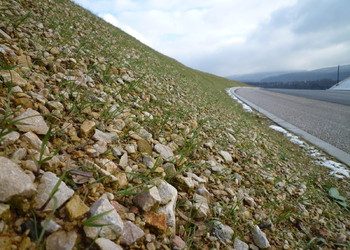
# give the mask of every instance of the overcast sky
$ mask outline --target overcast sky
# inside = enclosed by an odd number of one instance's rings
[[[309,69],[346,64],[350,64],[350,0],[344,0],[74,0],[75,2],[123,30],[149,46],[166,55],[172,57],[190,67],[223,76],[269,71]]]

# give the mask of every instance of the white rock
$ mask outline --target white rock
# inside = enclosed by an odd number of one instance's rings
[[[164,160],[169,160],[174,156],[173,152],[171,148],[165,145],[160,144],[156,144],[155,147],[156,152],[158,152]]]
[[[112,161],[108,159],[104,159],[106,158],[102,159],[98,159],[98,162],[100,166],[104,169],[105,169],[110,173],[111,173],[115,172],[118,168],[116,164]]]
[[[99,153],[97,154],[102,154],[106,152],[108,150],[107,143],[104,141],[99,141],[93,145],[94,149]]]
[[[151,188],[145,191],[145,190],[136,195],[135,196],[133,199],[133,203],[138,206],[142,209],[147,212],[151,210],[154,206],[158,205],[161,201],[161,198],[158,190],[155,186]]]
[[[41,208],[47,201],[52,191],[57,183],[58,183],[59,179],[54,173],[50,172],[45,172],[41,178],[40,179],[40,184],[39,184],[37,189],[38,191],[36,197],[35,195],[34,203],[35,203],[34,207],[37,209]],[[74,191],[70,188],[62,181],[59,186],[57,191],[54,196],[56,197],[57,201],[57,208],[58,208],[70,198],[74,193]],[[54,208],[54,201],[52,198],[49,203],[46,206],[44,210],[53,210]]]
[[[200,184],[196,190],[195,192],[200,195],[205,197],[209,197],[210,195],[209,191],[207,190],[203,184]]]
[[[101,250],[122,250],[124,249],[120,246],[116,244],[112,241],[108,239],[104,238],[99,238],[95,240],[95,242]]]
[[[8,71],[9,70],[0,70],[0,74],[4,79],[7,82],[12,82],[13,84],[14,85],[22,87],[24,87],[29,84],[28,83],[25,79],[20,76],[16,71],[12,70]],[[1,49],[0,51],[1,53]]]
[[[144,156],[143,158],[143,162],[147,167],[151,169],[152,167],[153,169],[155,162],[156,164],[156,160],[153,158],[149,156]]]
[[[0,203],[0,216],[2,217],[4,216],[2,215],[10,210],[10,205],[6,204]]]
[[[10,133],[6,135],[1,138],[1,144],[5,146],[11,145],[17,141],[19,139],[20,135],[18,132],[14,131],[10,132]]]
[[[123,234],[120,239],[120,243],[123,245],[131,245],[139,239],[145,235],[144,231],[133,223],[129,221],[127,221],[124,223],[124,227]]]
[[[196,194],[195,193],[193,197],[194,203],[194,208],[195,208],[197,212],[196,216],[199,218],[202,218],[207,217],[207,216],[209,212],[209,207],[207,199],[203,196]]]
[[[88,237],[94,239],[98,236],[108,239],[113,240],[115,239],[123,233],[123,228],[124,228],[122,219],[118,213],[108,200],[106,197],[102,197],[93,204],[90,208],[91,217],[95,216],[102,213],[109,211],[111,211],[101,217],[95,220],[94,223],[99,224],[109,224],[102,227],[92,227],[84,226],[84,230],[87,236]]]
[[[74,246],[77,238],[77,233],[73,231],[69,232],[62,231],[58,231],[50,235],[46,240],[46,249],[49,250],[69,250],[73,249]]]
[[[27,155],[27,149],[25,148],[20,148],[18,149],[13,153],[11,158],[13,159],[11,160],[23,160]]]
[[[213,143],[209,141],[210,142],[207,142],[203,145],[211,149],[213,148]]]
[[[161,198],[161,204],[163,204],[158,210],[159,215],[160,214],[162,213],[166,214],[167,221],[167,225],[170,227],[176,228],[176,219],[175,212],[176,204],[178,193],[175,187],[174,187],[165,181],[163,180],[159,180],[156,184]]]
[[[41,151],[42,143],[42,142],[38,136],[32,132],[27,132],[22,136],[23,140],[27,142],[31,147],[38,151]],[[49,154],[49,150],[46,145],[44,149],[44,155],[48,155]]]
[[[175,199],[176,201],[178,193],[175,187],[163,180],[159,179],[160,180],[157,180],[155,184],[156,184],[159,194],[159,195],[161,199],[160,204],[164,205],[168,203],[172,200]]]
[[[197,183],[198,185],[198,183],[194,181],[191,177],[185,177],[180,175],[180,176],[177,177],[178,180],[183,183],[189,188],[192,189],[194,188]]]
[[[19,122],[15,124],[18,129],[23,132],[33,132],[37,134],[45,134],[48,132],[49,128],[45,122],[43,117],[40,114],[40,113],[30,108],[29,107],[26,111],[16,118],[14,120]]]
[[[227,242],[231,240],[234,233],[234,231],[228,226],[223,224],[219,221],[215,221],[214,223],[213,234],[222,242]]]
[[[256,206],[256,204],[253,198],[250,197],[246,195],[244,198],[244,202],[248,204],[248,205],[252,207]]]
[[[14,86],[12,89],[12,93],[23,93],[23,92],[22,88],[18,86]]]
[[[237,250],[248,250],[249,248],[248,244],[246,244],[246,243],[242,241],[237,238],[235,238],[234,245],[234,249]]]
[[[251,231],[254,243],[260,248],[264,249],[265,248],[269,248],[270,246],[269,242],[264,232],[262,232],[260,228],[256,225],[252,227]]]
[[[0,28],[0,37],[4,39],[5,40],[12,40],[12,38],[6,33],[2,30]]]
[[[130,144],[126,146],[125,149],[129,154],[137,153],[136,152],[136,146],[134,144]]]
[[[59,224],[52,220],[45,220],[41,222],[41,226],[44,228],[45,226],[46,231],[50,233],[56,232],[57,231],[61,229],[61,226]]]
[[[120,159],[119,164],[122,168],[126,168],[128,165],[128,154],[126,153],[124,153]]]
[[[233,161],[231,154],[228,152],[222,150],[218,152],[223,158],[225,161],[225,162],[229,163]]]
[[[28,91],[27,94],[31,96],[34,99],[42,104],[45,104],[47,101],[47,99],[43,96],[34,92],[30,91]]]
[[[6,225],[4,221],[0,220],[0,232],[1,234],[4,230]]]
[[[124,151],[121,147],[114,147],[113,149],[112,147],[112,152],[113,156],[117,157],[122,156],[122,155]]]
[[[61,111],[65,110],[64,109],[64,105],[61,103],[57,101],[49,101],[47,104],[48,108],[51,110],[56,110],[54,109]]]
[[[121,106],[119,104],[116,104],[112,105],[109,111],[110,113],[115,114],[119,108]]]
[[[32,180],[30,176],[25,173],[19,166],[10,160],[4,157],[0,157],[0,201],[5,202],[9,200],[14,196],[19,196],[30,197],[36,193],[36,189]]]
[[[186,171],[187,176],[192,178],[198,182],[199,183],[206,183],[207,181],[207,180],[200,177],[193,173],[187,172]]]
[[[93,139],[97,141],[102,141],[108,143],[106,144],[112,143],[113,139],[117,137],[117,134],[112,132],[110,133],[105,133],[97,129],[95,129],[95,132],[93,136]]]

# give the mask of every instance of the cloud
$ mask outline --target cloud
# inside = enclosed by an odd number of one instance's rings
[[[152,46],[152,43],[146,39],[143,35],[127,25],[120,23],[119,20],[112,15],[110,14],[101,14],[100,17],[103,18],[103,19],[116,27],[120,28],[121,29],[125,32],[137,39],[143,43],[147,45]]]
[[[345,0],[319,1],[312,0],[302,1],[300,0],[293,5],[278,9],[272,13],[269,19],[260,23],[247,37],[246,41],[240,44],[223,46],[215,53],[197,58],[193,58],[191,64],[196,64],[197,68],[223,75],[269,71],[299,69],[312,69],[316,68],[349,63],[350,41],[350,22],[346,21],[347,14],[350,10],[349,6]]]
[[[155,49],[191,67],[205,71],[225,76],[231,74],[294,69],[305,69],[349,63],[348,57],[350,49],[350,24],[348,17],[350,6],[347,0],[206,0],[199,1],[175,0],[97,0],[93,1],[83,0],[75,0],[105,19]]]

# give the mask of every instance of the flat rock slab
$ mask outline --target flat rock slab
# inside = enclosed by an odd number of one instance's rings
[[[90,208],[91,217],[95,216],[102,213],[107,212],[106,214],[100,217],[93,221],[93,223],[98,224],[103,224],[106,226],[100,227],[94,227],[84,226],[84,230],[87,236],[88,237],[94,239],[99,236],[107,239],[114,240],[123,233],[124,225],[122,220],[120,216],[113,206],[108,200],[107,198],[102,197],[93,204]]]
[[[237,238],[235,238],[234,245],[234,249],[239,250],[248,250],[249,248],[248,244],[246,244],[246,243],[242,241]]]
[[[40,114],[40,113],[30,108],[29,107],[26,111],[19,116],[15,118],[15,121],[19,121],[14,125],[22,132],[33,132],[37,134],[45,134],[48,132],[49,128],[44,119]]]
[[[162,213],[163,214],[158,214],[155,213],[151,214],[147,214],[144,216],[146,220],[146,224],[157,231],[164,232],[167,230],[166,214]]]
[[[7,82],[13,83],[12,84],[17,86],[24,87],[29,84],[28,83],[24,78],[23,78],[15,71],[12,70],[8,71],[2,70],[1,69],[0,74],[4,79]]]
[[[157,187],[152,187],[152,188],[142,191],[133,198],[133,203],[142,209],[147,212],[151,210],[153,207],[157,206],[161,202],[161,198],[158,190]]]
[[[196,194],[195,193],[193,197],[194,203],[194,208],[195,208],[197,212],[196,217],[201,218],[207,217],[208,214],[210,209],[209,207],[207,198],[203,196]]]
[[[159,153],[164,160],[170,160],[174,155],[174,154],[171,148],[165,145],[160,144],[156,144],[155,147],[155,151]]]
[[[28,143],[31,147],[38,151],[41,151],[42,142],[38,136],[35,133],[31,132],[26,132],[22,137],[22,139]],[[44,154],[48,155],[49,154],[49,150],[47,146],[45,146],[44,150]]]
[[[89,211],[89,207],[85,205],[85,203],[80,199],[79,195],[74,195],[66,205],[66,208],[70,218],[73,220],[83,215]]]
[[[100,250],[122,250],[124,249],[120,246],[116,244],[112,241],[108,239],[104,238],[99,238],[95,240],[96,245],[98,246]]]
[[[226,242],[231,241],[232,237],[233,237],[234,231],[228,226],[223,224],[219,221],[214,221],[214,224],[213,233],[220,241],[225,243]]]
[[[45,172],[41,178],[40,179],[40,183],[38,186],[38,192],[36,196],[35,197],[35,208],[38,209],[42,207],[49,198],[50,195],[56,184],[58,183],[59,179],[54,173],[50,172]],[[57,207],[55,208],[58,208],[70,198],[74,193],[74,191],[70,188],[62,181],[59,186],[57,192],[53,195],[56,197],[57,201]],[[55,205],[53,199],[51,199],[49,203],[46,205],[45,210],[53,210]]]
[[[69,232],[63,231],[59,231],[54,233],[49,236],[48,237],[46,241],[46,249],[49,250],[69,250],[73,249],[74,246],[77,238],[77,233],[73,231]]]
[[[12,197],[17,196],[30,197],[36,193],[36,189],[34,185],[33,180],[15,163],[8,159],[4,157],[0,157],[0,202],[6,202],[12,198]]]
[[[219,153],[223,158],[225,161],[225,162],[229,163],[233,161],[231,154],[229,152],[221,150],[220,152],[219,150]]]
[[[96,124],[94,121],[86,120],[85,120],[81,126],[80,128],[80,132],[82,137],[89,137],[93,132],[95,128]]]
[[[10,145],[14,143],[19,139],[20,135],[18,132],[14,131],[13,131],[8,134],[2,137],[0,143],[5,146],[6,146]]]
[[[144,231],[136,225],[133,223],[129,221],[126,221],[124,224],[124,229],[122,237],[121,235],[120,243],[123,245],[131,245],[139,239],[145,235]]]
[[[268,240],[264,232],[262,232],[260,228],[256,225],[252,227],[251,231],[254,243],[260,248],[265,249],[270,247],[269,241]]]

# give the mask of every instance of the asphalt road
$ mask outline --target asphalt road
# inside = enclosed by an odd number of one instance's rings
[[[334,98],[337,94],[331,96],[332,102],[316,100],[317,98],[325,100],[325,96],[324,92],[316,91],[313,94],[312,91],[307,91],[302,95],[302,91],[296,91],[300,95],[306,96],[305,97],[283,94],[278,92],[286,92],[286,90],[281,90],[274,89],[273,91],[257,88],[238,88],[236,93],[254,104],[291,124],[324,141],[349,154],[350,154],[350,107],[347,105],[335,103]],[[350,92],[346,91],[348,100],[344,102],[349,104],[350,96]],[[309,95],[313,95],[313,99],[304,98]],[[338,91],[329,91],[332,92],[340,92]],[[318,96],[317,92],[321,93]]]
[[[350,105],[350,89],[349,91],[329,90],[309,90],[289,89],[264,89],[267,90],[284,94],[292,95],[306,98],[311,99],[329,102],[346,105]]]

